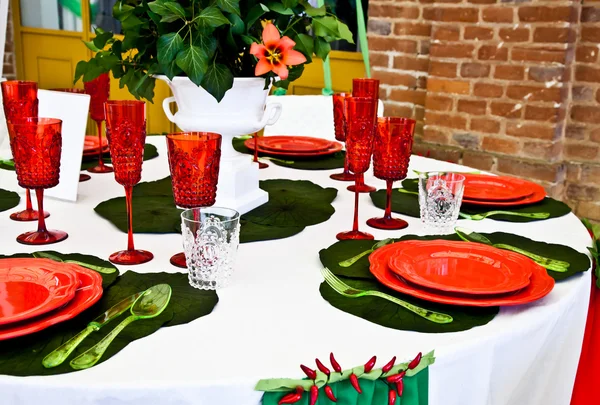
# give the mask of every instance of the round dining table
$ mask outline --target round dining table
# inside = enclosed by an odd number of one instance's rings
[[[218,291],[219,301],[212,313],[187,324],[162,329],[151,335],[133,342],[109,360],[89,369],[61,375],[21,377],[0,375],[0,404],[87,405],[257,405],[263,393],[253,390],[258,380],[276,377],[302,378],[301,364],[314,364],[314,358],[327,359],[331,351],[344,368],[364,364],[373,354],[382,360],[397,356],[400,362],[410,360],[419,352],[435,351],[436,360],[429,370],[429,403],[433,405],[505,405],[514,404],[565,405],[569,403],[581,350],[590,291],[591,270],[557,283],[549,295],[528,305],[501,308],[499,314],[486,325],[455,333],[422,333],[386,328],[336,309],[321,297],[318,286],[323,282],[318,251],[336,242],[336,233],[352,228],[354,194],[346,190],[348,183],[331,180],[328,175],[339,170],[297,170],[272,164],[260,173],[260,179],[309,180],[323,187],[335,187],[339,192],[332,204],[336,211],[328,221],[312,226],[289,238],[240,244],[231,285]],[[113,174],[92,174],[92,180],[80,184],[77,203],[46,198],[45,209],[52,214],[47,220],[48,227],[68,231],[68,240],[44,248],[66,253],[83,253],[107,259],[110,254],[126,246],[126,235],[94,212],[94,207],[103,201],[124,195],[122,186],[116,183]],[[591,238],[574,213],[562,217],[527,223],[504,222],[487,219],[481,221],[459,220],[457,224],[480,232],[508,232],[539,241],[562,244],[586,254]],[[169,263],[169,258],[182,248],[181,234],[135,234],[136,247],[151,251],[155,256],[152,261],[138,266],[118,266],[121,272],[181,272]],[[368,228],[365,221],[382,213],[371,201],[368,194],[360,194],[360,227],[380,239],[410,234],[425,235],[426,231],[418,218],[403,217],[410,225],[399,232]],[[16,243],[16,235],[36,227],[35,223],[10,221],[10,210],[0,213],[0,253],[4,255],[45,249]],[[160,157],[143,162],[142,181],[159,180],[169,175],[164,136],[149,136],[146,141],[157,146]],[[471,171],[466,167],[412,155],[408,177],[415,177],[414,171]],[[14,172],[0,170],[0,188],[21,192]],[[367,173],[365,182],[383,189],[386,184]],[[143,222],[145,218],[134,213],[134,222]]]

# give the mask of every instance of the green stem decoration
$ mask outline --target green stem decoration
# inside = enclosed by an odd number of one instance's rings
[[[330,96],[334,94],[332,86],[332,79],[331,75],[330,58],[328,54],[327,59],[323,60],[324,82],[325,87],[322,90],[322,94],[326,96]],[[318,7],[322,7],[324,4],[324,0],[318,0]]]
[[[371,78],[371,73],[369,57],[368,43],[366,29],[365,19],[362,4],[362,0],[356,0],[357,20],[358,33],[359,41],[364,62],[366,75],[367,78]]]

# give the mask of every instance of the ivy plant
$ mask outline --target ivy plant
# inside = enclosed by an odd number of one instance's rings
[[[265,87],[272,83],[278,87],[287,88],[290,82],[300,77],[306,64],[312,62],[313,54],[325,60],[331,49],[330,42],[342,39],[352,43],[352,35],[348,27],[335,16],[326,5],[319,8],[311,6],[307,0],[153,0],[118,0],[113,8],[113,15],[121,24],[122,36],[97,28],[95,39],[84,44],[96,54],[90,60],[78,62],[74,80],[90,81],[104,73],[111,72],[122,88],[126,86],[133,96],[151,101],[154,95],[155,75],[164,75],[171,79],[176,76],[187,76],[195,84],[204,88],[219,101],[232,86],[235,77],[253,77],[257,60],[249,51],[252,43],[261,43],[261,36],[264,24],[269,21],[275,25],[283,36],[287,36],[295,42],[294,49],[302,53],[307,59],[306,63],[291,67],[287,79],[276,81],[273,72],[264,73]]]

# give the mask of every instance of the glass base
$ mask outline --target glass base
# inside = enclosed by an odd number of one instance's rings
[[[342,173],[338,173],[330,175],[330,178],[339,181],[355,181],[355,175],[351,173],[347,173],[343,172]]]
[[[88,172],[93,173],[97,173],[95,174],[102,173],[110,173],[114,172],[114,171],[113,167],[105,165],[101,166],[100,165],[87,169]]]
[[[368,226],[378,229],[389,230],[396,230],[403,229],[408,227],[408,223],[402,219],[394,218],[385,218],[372,218],[366,221]]]
[[[182,252],[172,256],[170,259],[170,263],[174,266],[181,268],[187,268],[186,259],[185,254]]]
[[[17,237],[17,242],[27,245],[43,245],[56,243],[64,240],[68,238],[68,234],[65,232],[57,230],[49,230],[41,232],[36,231],[28,232],[22,234]]]
[[[368,233],[359,231],[349,231],[347,232],[341,232],[336,235],[337,240],[374,240],[374,236]]]
[[[90,176],[86,174],[81,173],[79,177],[79,182],[83,182],[87,181],[91,179],[91,176]]]
[[[114,253],[109,257],[109,261],[115,264],[130,265],[135,265],[144,263],[148,262],[154,258],[153,254],[150,252],[142,250],[125,250],[118,252]]]
[[[354,192],[356,188],[359,193],[369,193],[377,190],[375,189],[377,188],[364,184],[360,184],[362,185],[354,186],[356,185],[351,185],[347,187],[347,190]]]
[[[10,215],[11,220],[23,222],[36,221],[39,219],[38,212],[37,210],[24,210],[22,211],[16,212]],[[44,211],[44,218],[46,218],[50,216],[49,212]]]

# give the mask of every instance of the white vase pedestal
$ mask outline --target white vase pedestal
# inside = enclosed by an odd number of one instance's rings
[[[186,77],[174,77],[172,81],[164,76],[156,76],[168,84],[174,95],[163,100],[163,109],[169,120],[174,123],[183,131],[197,131],[218,133],[222,135],[221,157],[216,201],[215,205],[234,209],[243,214],[267,202],[268,194],[259,187],[258,165],[252,162],[251,156],[238,153],[231,144],[234,137],[252,134],[277,121],[281,113],[281,104],[274,102],[266,103],[268,89],[264,89],[264,78],[235,78],[233,86],[219,103],[205,89],[197,86]],[[176,101],[178,109],[176,114],[171,114],[170,105]]]

